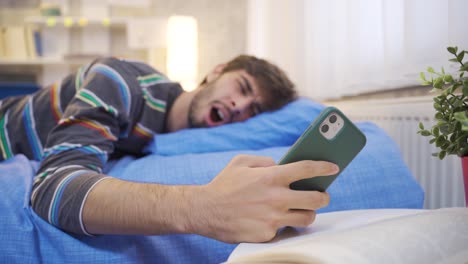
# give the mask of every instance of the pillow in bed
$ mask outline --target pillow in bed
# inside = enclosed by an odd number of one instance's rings
[[[154,141],[145,149],[149,152],[161,155],[174,155],[188,153],[201,153],[234,150],[238,150],[249,149],[253,150],[279,146],[287,146],[292,145],[295,141],[325,107],[324,106],[309,99],[303,98],[299,98],[276,111],[264,113],[243,122],[234,123],[213,128],[208,128],[186,129],[173,133],[157,135]]]

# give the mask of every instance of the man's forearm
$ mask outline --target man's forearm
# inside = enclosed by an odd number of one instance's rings
[[[328,204],[329,200],[328,194],[316,191],[296,191],[289,188],[292,182],[317,176],[334,175],[340,170],[337,166],[327,162],[315,161],[304,161],[276,166],[272,158],[240,155],[234,158],[210,183],[200,186],[170,186],[128,182],[112,178],[103,179],[92,188],[85,202],[82,217],[87,232],[93,234],[143,234],[150,235],[174,233],[191,233],[213,238],[229,243],[250,242],[264,242],[272,239],[279,228],[286,226],[306,227],[314,221],[316,210]]]
[[[93,234],[136,234],[153,235],[173,233],[189,233],[189,218],[194,215],[188,215],[192,210],[191,202],[192,202],[196,192],[203,187],[197,186],[171,186],[130,182],[112,178],[107,178],[98,183],[90,192],[84,205],[82,217],[87,232]]]

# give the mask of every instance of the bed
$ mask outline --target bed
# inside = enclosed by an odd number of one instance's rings
[[[33,178],[37,163],[27,160],[23,155],[18,155],[0,164],[0,243],[0,263],[203,263],[219,263],[226,260],[236,245],[224,243],[196,235],[134,236],[100,236],[90,237],[65,233],[42,220],[30,209],[29,198]],[[245,154],[269,156],[276,160],[280,158],[325,106],[305,98],[301,98],[277,111],[260,115],[247,121],[210,129],[190,129],[164,135],[158,135],[147,148],[148,155],[138,159],[129,156],[110,162],[105,169],[108,174],[123,179],[144,182],[155,182],[163,184],[206,184],[237,154]],[[329,189],[331,201],[329,206],[318,211],[318,213],[347,210],[377,208],[422,208],[425,194],[403,161],[398,147],[384,131],[373,123],[365,122],[356,124],[367,136],[367,145]]]

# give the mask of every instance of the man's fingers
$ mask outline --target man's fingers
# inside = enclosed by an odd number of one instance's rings
[[[275,161],[270,157],[259,156],[249,155],[239,155],[235,157],[234,157],[231,162],[232,165],[240,166],[244,166],[252,168],[261,167],[268,167],[276,165]]]
[[[332,163],[324,161],[317,161],[305,160],[292,163],[281,165],[275,167],[276,175],[285,181],[288,185],[293,182],[303,179],[315,177],[320,176],[333,175],[338,174],[339,170],[338,166]]]
[[[306,227],[313,223],[315,219],[316,215],[315,211],[311,210],[290,210],[286,215],[282,224],[282,226],[283,226]]]
[[[329,204],[330,200],[329,194],[325,192],[313,191],[298,191],[292,190],[288,193],[287,200],[288,209],[314,210],[317,210],[321,208],[325,207]]]

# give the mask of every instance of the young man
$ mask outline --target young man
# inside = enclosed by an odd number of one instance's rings
[[[296,96],[292,83],[280,69],[266,61],[250,56],[240,56],[227,63],[216,66],[195,92],[184,93],[180,86],[145,64],[109,58],[99,59],[57,83],[32,95],[5,99],[0,106],[0,130],[2,158],[6,159],[19,152],[32,159],[41,161],[31,195],[31,205],[36,213],[50,223],[66,231],[81,234],[140,234],[195,233],[228,242],[259,242],[271,239],[281,226],[305,226],[313,221],[316,209],[325,206],[329,201],[326,193],[295,191],[288,189],[291,182],[316,175],[333,174],[337,169],[332,164],[310,161],[278,166],[269,157],[238,156],[210,183],[204,186],[171,186],[123,181],[102,174],[102,169],[107,160],[123,154],[141,155],[144,147],[155,135],[192,127],[212,127],[244,120],[262,112],[276,109],[293,100]]]

